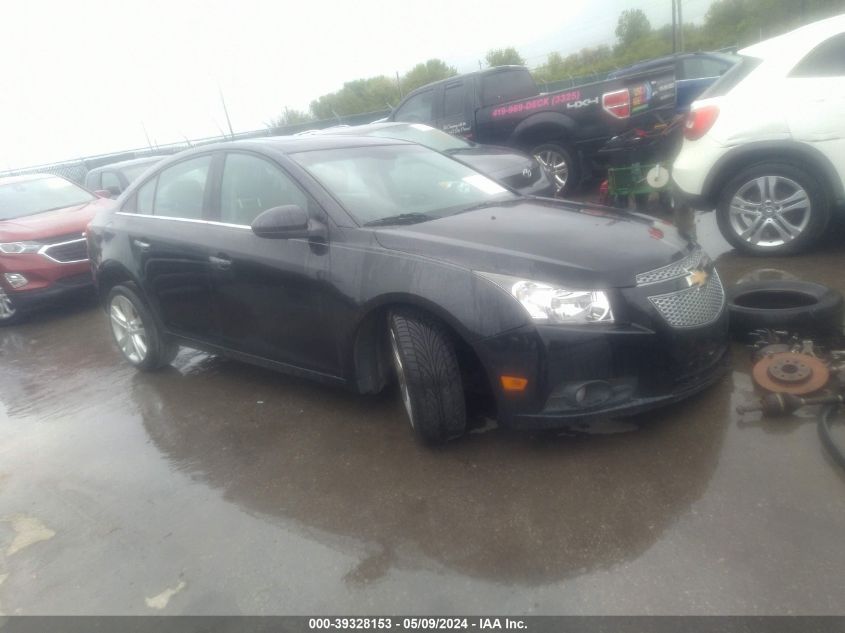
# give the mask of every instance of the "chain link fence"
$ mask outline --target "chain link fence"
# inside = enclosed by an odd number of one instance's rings
[[[372,122],[388,116],[390,109],[371,112],[297,124],[238,133],[231,135],[221,135],[112,153],[86,157],[74,160],[45,164],[10,170],[0,171],[0,177],[44,173],[58,175],[81,184],[89,171],[98,167],[127,160],[149,156],[170,155],[189,148],[217,142],[296,134],[311,129],[323,129],[339,125],[359,125]]]

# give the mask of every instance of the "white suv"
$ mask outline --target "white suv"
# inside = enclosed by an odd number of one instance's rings
[[[727,240],[739,250],[758,255],[797,253],[813,244],[824,232],[834,209],[845,201],[845,14],[806,26],[739,51],[742,59],[693,103],[685,126],[683,146],[672,167],[675,190],[695,208],[716,209],[719,228]]]

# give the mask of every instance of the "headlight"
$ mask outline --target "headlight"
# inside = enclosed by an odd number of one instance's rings
[[[517,299],[535,321],[550,323],[567,323],[571,324],[600,322],[605,323],[613,323],[613,315],[607,294],[599,290],[575,290],[551,284],[491,273],[477,273],[496,284]]]
[[[0,243],[0,252],[7,254],[14,254],[35,253],[40,249],[42,245],[34,242],[12,242],[10,243]]]

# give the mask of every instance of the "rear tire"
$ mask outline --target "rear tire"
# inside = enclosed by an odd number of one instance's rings
[[[754,255],[789,255],[807,250],[821,238],[830,220],[830,204],[827,193],[818,178],[803,168],[790,163],[767,162],[753,165],[743,170],[726,185],[720,196],[717,211],[717,223],[722,234],[737,250]]]
[[[396,310],[389,314],[389,333],[392,358],[399,384],[400,391],[409,421],[417,438],[426,444],[439,444],[463,434],[466,428],[466,407],[460,371],[454,346],[449,333],[439,322],[423,314],[410,310]]]
[[[170,364],[178,352],[179,346],[168,340],[150,311],[135,291],[127,285],[117,285],[109,292],[106,302],[106,309],[110,322],[113,338],[125,359],[138,369],[144,371],[154,371]]]
[[[580,183],[580,171],[575,150],[568,146],[558,143],[546,143],[535,147],[529,152],[545,167],[549,170],[550,177],[557,190],[557,195],[563,196],[575,191]]]

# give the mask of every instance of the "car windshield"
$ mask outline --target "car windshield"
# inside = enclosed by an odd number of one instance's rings
[[[46,177],[30,180],[26,180],[4,184],[0,184],[0,220],[5,220],[32,215],[52,210],[81,205],[96,199],[92,194],[80,187],[60,177]]]
[[[464,140],[424,124],[415,124],[389,126],[372,130],[366,135],[387,138],[393,138],[418,143],[440,152],[448,152],[471,148],[472,144]]]
[[[510,201],[520,197],[478,172],[444,155],[421,145],[393,145],[358,147],[296,153],[291,156],[327,189],[340,202],[359,224],[381,224],[418,222],[447,216],[478,205]]]

